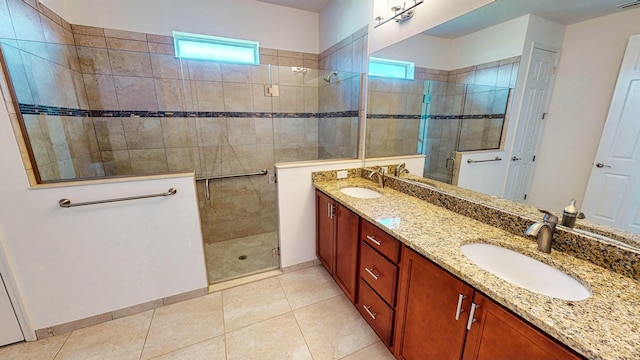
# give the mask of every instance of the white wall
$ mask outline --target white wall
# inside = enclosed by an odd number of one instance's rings
[[[391,21],[377,28],[372,27],[377,23],[374,19],[378,14],[374,13],[370,21],[371,27],[369,48],[371,53],[409,38],[426,30],[446,22],[450,20],[474,10],[484,5],[494,2],[494,0],[474,0],[458,1],[436,0],[425,0],[423,4],[419,5],[413,18],[401,24]],[[374,9],[387,9],[387,0],[375,0]],[[407,5],[412,4],[408,0]]]
[[[455,62],[453,55],[453,40],[449,39],[436,37],[422,34],[419,34],[393,45],[380,50],[371,55],[376,57],[407,61],[414,62],[416,66],[431,69],[450,70]]]
[[[576,198],[581,206],[613,92],[614,86],[629,36],[640,33],[640,9],[633,9],[571,25],[567,29],[561,60],[558,69],[557,78],[549,110],[549,115],[542,141],[539,157],[540,161],[536,167],[531,195],[536,205],[555,210],[561,210],[570,198]]]
[[[278,183],[277,181],[278,217],[278,223],[281,254],[281,264],[283,268],[316,259],[315,248],[316,235],[315,218],[315,190],[312,183],[312,172],[356,168],[363,166],[362,160],[354,159],[355,160],[334,161],[322,163],[298,164],[276,164]],[[409,156],[374,159],[367,159],[367,166],[402,163],[404,161],[412,174],[422,174],[424,156]]]
[[[319,52],[322,52],[363,27],[369,24],[373,16],[373,0],[332,0],[322,11],[320,15],[319,26]]]
[[[451,68],[444,70],[452,70],[508,58],[522,55],[525,40],[529,23],[529,16],[526,15],[452,40],[452,49],[453,53],[450,57],[454,60]]]
[[[5,279],[17,294],[28,338],[34,330],[75,320],[205,287],[207,282],[194,181],[192,174],[167,178],[89,185],[30,189],[5,106],[0,106],[0,167],[2,174],[0,217],[0,231],[1,237],[0,265]],[[68,198],[76,202],[153,193],[166,191],[172,186],[179,191],[175,196],[65,209],[58,207],[58,199]]]
[[[69,23],[164,35],[171,35],[173,30],[260,41],[260,47],[272,48],[302,52],[319,53],[319,14],[252,0],[191,0],[187,1],[171,0],[112,0],[108,1],[98,0],[43,0],[44,4],[59,12]]]

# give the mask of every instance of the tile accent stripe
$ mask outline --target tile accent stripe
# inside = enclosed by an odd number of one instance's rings
[[[426,116],[418,115],[389,114],[367,114],[367,118],[378,119],[435,119],[433,120],[449,119],[501,119],[505,117],[505,114],[486,114],[464,115],[424,115]]]
[[[25,115],[41,115],[62,116],[85,117],[172,117],[221,118],[329,118],[358,117],[359,113],[358,110],[354,110],[335,112],[313,113],[247,112],[211,112],[189,111],[150,111],[128,110],[88,110],[48,106],[42,105],[25,104],[19,103],[20,112]]]

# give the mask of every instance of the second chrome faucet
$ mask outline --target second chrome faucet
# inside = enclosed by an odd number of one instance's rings
[[[550,253],[551,251],[552,240],[555,229],[558,222],[558,217],[544,210],[539,211],[545,214],[542,220],[531,225],[525,232],[526,235],[533,236],[537,236],[538,250],[545,253]]]

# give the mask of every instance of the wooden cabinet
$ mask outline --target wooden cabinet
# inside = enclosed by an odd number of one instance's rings
[[[402,252],[403,257],[398,298],[398,317],[396,331],[396,357],[400,359],[415,360],[435,359],[439,360],[454,359],[461,359],[466,332],[466,316],[472,299],[474,290],[453,276],[442,270],[419,254],[406,248]],[[458,312],[458,303],[461,307]]]
[[[478,360],[509,359],[584,359],[572,351],[466,284],[456,277],[407,247],[379,228],[358,216],[321,192],[316,191],[316,232],[317,236],[316,253],[319,260],[332,276],[363,317],[392,351],[397,359],[412,360],[447,359]]]
[[[583,359],[581,357],[530,325],[478,292],[475,292],[473,302],[476,306],[474,317],[476,321],[468,332],[463,356],[463,360],[477,359],[482,360],[527,358],[525,359]]]
[[[358,298],[356,306],[364,318],[376,332],[388,347],[392,347],[393,331],[393,322],[395,314],[395,307],[397,290],[398,268],[397,264],[399,255],[400,242],[365,220],[361,218],[360,230],[359,273]]]
[[[316,191],[316,256],[352,302],[355,303],[357,286],[357,262],[358,250],[359,216],[354,213],[319,191]]]
[[[490,300],[452,275],[410,249],[404,248],[402,255],[403,260],[398,298],[395,356],[399,359],[465,359],[582,359],[580,357],[508,311]]]

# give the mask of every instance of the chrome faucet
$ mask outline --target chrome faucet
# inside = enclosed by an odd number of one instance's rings
[[[384,172],[382,168],[378,166],[376,166],[372,172],[372,173],[367,177],[371,179],[374,175],[377,175],[378,177],[378,184],[380,188],[383,188],[384,186]]]
[[[551,248],[552,240],[555,229],[558,222],[558,217],[544,210],[538,210],[545,214],[541,222],[537,222],[531,225],[525,232],[526,235],[533,236],[537,236],[538,246],[538,250],[545,253],[551,253]]]
[[[410,170],[406,169],[406,164],[404,163],[399,164],[401,165],[396,166],[394,172],[394,176],[399,177],[404,173],[409,173],[409,171]]]

